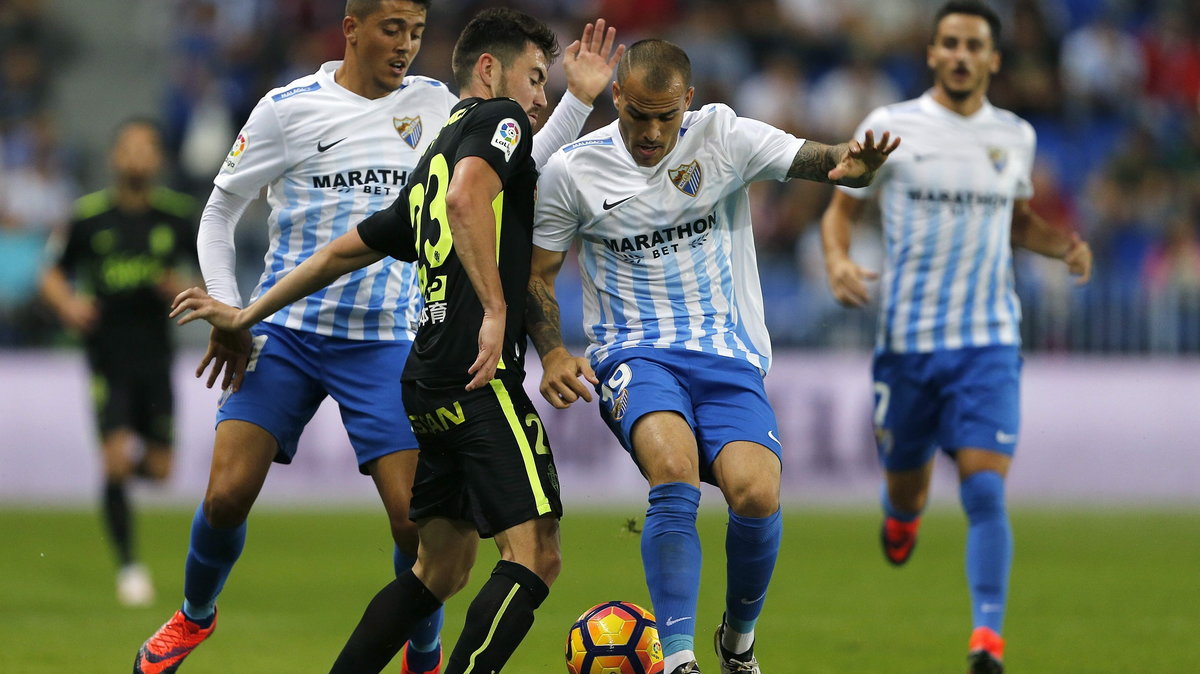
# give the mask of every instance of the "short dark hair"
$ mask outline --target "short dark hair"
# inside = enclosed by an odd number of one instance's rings
[[[991,8],[979,0],[949,0],[936,13],[933,24],[933,31],[931,37],[931,44],[936,37],[939,25],[943,18],[951,14],[964,14],[977,16],[982,18],[989,24],[993,47],[998,49],[1001,38],[1001,21],[997,13]]]
[[[691,66],[690,59],[682,48],[668,41],[659,39],[646,39],[636,42],[628,48],[619,63],[617,70],[617,83],[623,86],[627,77],[635,69],[643,71],[647,87],[654,89],[662,89],[670,84],[673,76],[678,75],[682,80],[685,88],[691,87]]]
[[[506,67],[512,64],[531,43],[540,50],[549,62],[553,62],[559,54],[559,45],[555,33],[543,22],[525,13],[509,8],[489,8],[481,11],[474,16],[462,31],[455,45],[452,58],[452,69],[459,90],[469,87],[475,64],[483,53],[491,53]]]
[[[384,0],[347,0],[345,8],[345,15],[354,17],[361,20],[379,10],[381,4]],[[407,0],[414,4],[419,5],[428,10],[432,0]]]

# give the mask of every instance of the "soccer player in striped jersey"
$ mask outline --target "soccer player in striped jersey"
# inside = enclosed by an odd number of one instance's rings
[[[850,229],[867,199],[879,199],[888,254],[880,287],[882,303],[873,368],[876,405],[874,418],[879,455],[886,473],[881,538],[887,560],[896,566],[907,562],[915,546],[920,514],[926,503],[936,448],[942,448],[957,464],[962,505],[968,520],[966,567],[974,625],[968,648],[972,674],[1003,672],[1002,630],[1012,550],[1012,536],[1004,498],[1004,484],[1019,433],[1019,301],[1013,290],[1012,245],[1062,260],[1081,283],[1090,277],[1091,249],[1076,235],[1050,226],[1029,208],[1036,135],[1027,121],[989,104],[986,95],[990,78],[999,68],[1000,19],[980,2],[953,0],[937,11],[926,61],[934,76],[934,86],[920,98],[876,109],[860,124],[860,133],[886,128],[905,137],[905,149],[893,156],[868,188],[838,188],[822,219],[822,233],[829,284],[837,301],[856,308],[869,302],[868,282],[878,277],[849,257]]]
[[[740,117],[720,103],[689,111],[693,93],[689,58],[680,48],[664,40],[645,40],[632,45],[620,63],[613,91],[618,120],[557,152],[548,161],[539,183],[527,324],[545,370],[540,392],[557,408],[592,396],[580,377],[599,387],[601,415],[641,468],[651,486],[641,550],[643,563],[669,673],[699,672],[694,650],[700,571],[700,543],[695,523],[702,480],[720,486],[728,504],[726,612],[714,639],[723,672],[760,672],[753,650],[755,625],[763,606],[780,543],[780,438],[763,386],[771,355],[757,273],[747,188],[751,181],[798,178],[864,186],[898,143],[886,134],[835,146],[799,139],[764,123]],[[569,247],[579,241],[586,331],[590,340],[585,359],[573,357],[563,346],[554,283]]]
[[[545,441],[541,421],[524,390],[524,312],[531,259],[533,208],[537,175],[530,136],[545,105],[544,90],[548,65],[558,50],[553,33],[544,23],[511,9],[481,11],[465,27],[454,49],[453,65],[463,97],[414,171],[413,181],[394,202],[316,253],[245,309],[238,310],[194,288],[178,295],[172,316],[184,315],[181,324],[201,318],[226,330],[254,324],[289,303],[320,290],[344,274],[374,264],[386,256],[417,262],[425,306],[403,377],[403,400],[421,448],[411,514],[418,524],[420,546],[417,564],[376,593],[330,672],[352,674],[381,671],[415,627],[466,584],[481,537],[494,537],[502,557],[467,611],[466,623],[447,665],[447,674],[500,671],[532,624],[534,611],[544,600],[561,566],[557,524],[562,512],[552,454]],[[609,61],[610,72],[623,50],[618,47]]]
[[[135,672],[172,671],[214,629],[217,597],[244,545],[247,516],[273,462],[290,463],[302,430],[326,395],[336,399],[362,472],[372,476],[389,517],[395,543],[394,566],[398,576],[413,565],[418,537],[408,512],[418,452],[401,400],[401,376],[421,310],[415,267],[389,258],[345,275],[321,292],[282,308],[250,331],[214,330],[197,376],[210,367],[209,387],[224,373],[207,495],[193,518],[181,610],[144,644],[135,663]],[[234,275],[233,230],[247,207],[264,186],[270,207],[270,243],[255,299],[268,291],[299,264],[369,215],[393,202],[458,99],[442,82],[406,74],[421,45],[429,0],[347,0],[344,22],[345,57],[264,96],[242,129],[221,168],[199,226],[200,263],[209,293],[231,306],[242,306]],[[615,33],[600,21],[585,28],[582,39],[565,49],[568,93],[533,142],[533,158],[539,162],[579,134],[593,99],[611,80],[613,65],[598,51],[611,48]],[[416,673],[440,671],[440,610],[405,648],[403,672]]]

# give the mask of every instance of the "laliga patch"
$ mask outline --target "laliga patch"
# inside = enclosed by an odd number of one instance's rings
[[[519,142],[520,138],[520,127],[514,119],[506,118],[499,123],[491,140],[491,145],[504,152],[506,162],[509,161]]]
[[[248,146],[248,139],[244,133],[240,133],[234,143],[223,163],[223,170],[227,172],[233,172],[240,162]]]

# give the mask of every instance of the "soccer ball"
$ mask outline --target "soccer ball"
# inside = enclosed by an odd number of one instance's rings
[[[565,654],[568,672],[572,674],[662,674],[664,667],[662,648],[653,614],[632,602],[610,601],[596,605],[584,612],[572,626],[568,635]]]

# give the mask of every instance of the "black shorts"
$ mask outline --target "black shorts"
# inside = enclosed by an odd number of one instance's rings
[[[92,367],[91,392],[98,427],[101,435],[120,428],[132,429],[147,442],[171,445],[173,441],[173,396],[170,374],[170,362],[154,360],[123,368],[109,367]]]
[[[485,538],[527,521],[546,515],[561,517],[562,511],[557,473],[541,419],[520,384],[493,379],[488,386],[469,392],[460,385],[432,388],[413,382],[404,382],[403,401],[421,451],[413,489],[410,517],[415,521],[436,516],[473,522],[480,535]]]

